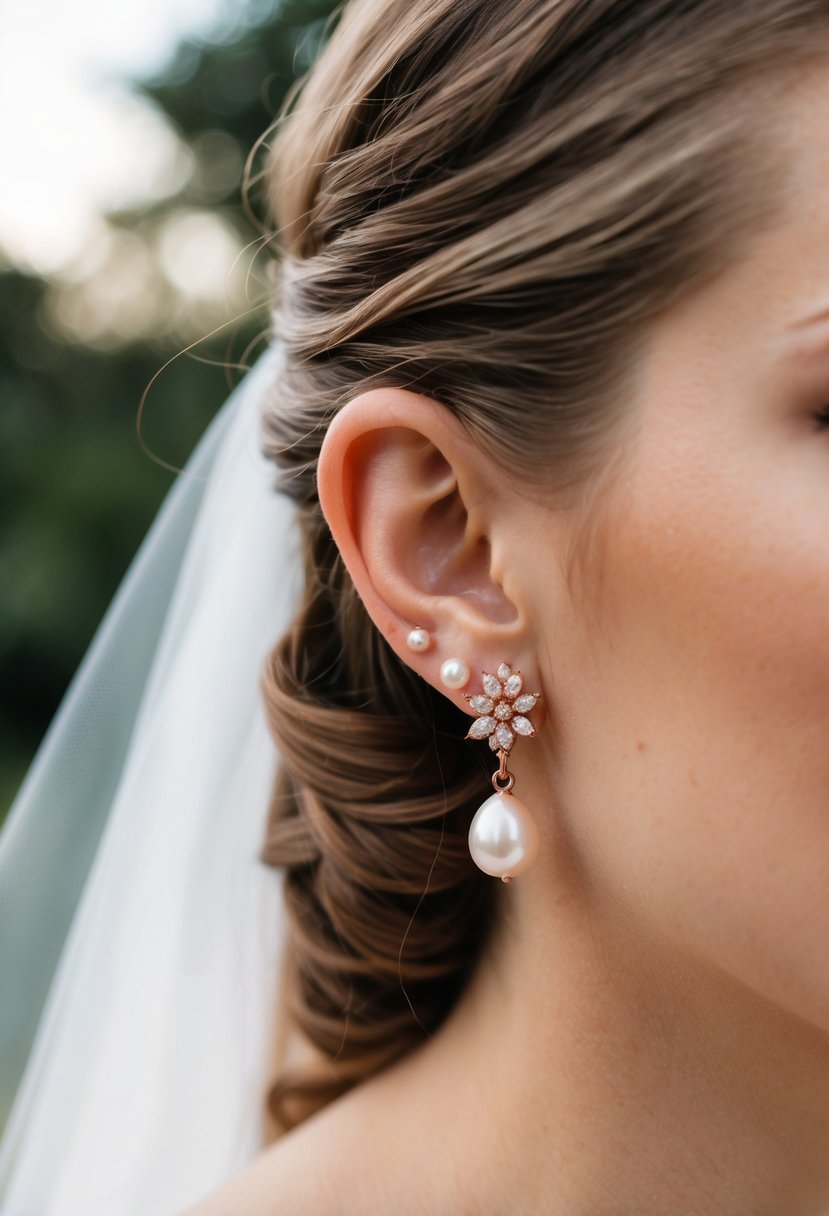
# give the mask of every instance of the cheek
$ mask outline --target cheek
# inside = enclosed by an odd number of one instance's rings
[[[829,1028],[829,741],[829,450],[821,451],[824,498],[795,459],[802,449],[721,456],[729,451],[722,436],[701,436],[639,452],[623,486],[605,541],[599,618],[584,646],[558,674],[559,703],[563,705],[563,754],[575,760],[563,773],[562,805],[571,809],[573,833],[607,894],[647,920],[650,928],[728,970],[766,995]]]

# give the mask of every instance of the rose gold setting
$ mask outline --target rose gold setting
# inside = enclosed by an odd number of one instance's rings
[[[498,753],[499,767],[491,776],[493,788],[499,793],[509,793],[515,782],[514,775],[507,769],[507,759],[517,737],[534,737],[537,732],[527,716],[541,698],[541,693],[523,693],[523,678],[520,671],[513,673],[509,663],[503,661],[498,668],[497,675],[481,670],[483,692],[476,694],[463,694],[477,718],[470,727],[465,739],[489,739],[489,747]],[[511,882],[510,876],[504,876],[502,882]]]
[[[507,754],[499,750],[500,763],[499,769],[494,772],[491,777],[492,785],[496,792],[503,793],[509,792],[513,788],[515,781],[515,777],[506,767]],[[506,778],[507,782],[503,785],[499,783],[502,778]]]
[[[530,737],[535,736],[535,728],[527,716],[534,708],[542,694],[523,692],[523,677],[520,671],[513,673],[509,663],[504,662],[499,665],[497,676],[482,670],[483,693],[463,695],[478,718],[471,726],[466,738],[480,739],[488,738],[490,748],[494,751],[510,752],[517,736]]]

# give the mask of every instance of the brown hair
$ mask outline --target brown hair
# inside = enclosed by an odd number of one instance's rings
[[[818,0],[351,0],[316,64],[285,99],[267,166],[270,209],[281,256],[274,327],[286,350],[276,406],[263,418],[263,447],[281,469],[278,489],[296,502],[305,552],[305,597],[294,622],[268,656],[262,689],[281,758],[261,860],[284,869],[289,929],[284,1015],[312,1050],[306,1063],[289,1067],[282,1057],[266,1099],[277,1135],[403,1054],[441,1024],[492,936],[501,885],[475,869],[465,842],[470,816],[490,791],[491,754],[484,744],[463,741],[470,719],[397,658],[358,598],[318,504],[315,467],[327,425],[347,399],[372,386],[397,385],[428,394],[456,415],[483,451],[510,471],[569,501],[612,466],[649,323],[681,296],[720,272],[780,210],[786,166],[784,141],[769,131],[794,68],[812,53],[829,12]]]

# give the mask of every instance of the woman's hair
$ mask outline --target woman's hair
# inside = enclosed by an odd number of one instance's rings
[[[465,739],[469,717],[400,660],[366,613],[318,505],[316,469],[327,426],[346,401],[372,386],[401,386],[430,396],[451,410],[485,454],[562,506],[599,481],[619,451],[649,324],[673,303],[732,263],[784,204],[788,152],[777,117],[807,58],[822,52],[829,19],[827,0],[350,0],[316,65],[290,92],[277,119],[266,171],[270,217],[279,254],[274,328],[286,351],[274,407],[263,418],[262,446],[280,469],[278,489],[296,502],[304,547],[305,601],[264,665],[263,692],[281,759],[260,860],[284,870],[288,929],[284,1017],[308,1048],[305,1064],[280,1062],[265,1103],[278,1135],[433,1034],[452,1007],[497,926],[502,886],[476,869],[465,842],[471,815],[490,790],[491,751]]]

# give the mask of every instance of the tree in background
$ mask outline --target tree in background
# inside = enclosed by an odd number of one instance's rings
[[[272,120],[290,84],[310,66],[337,19],[333,0],[252,1],[208,42],[182,43],[161,76],[135,83],[136,91],[164,113],[180,139],[176,187],[148,208],[106,216],[100,240],[70,272],[40,279],[10,266],[0,272],[0,610],[0,819],[4,816],[38,744],[118,584],[175,476],[144,450],[135,430],[139,401],[157,371],[179,354],[150,387],[141,424],[142,441],[160,459],[180,468],[238,376],[227,367],[256,357],[267,325],[271,255],[242,207],[241,182],[245,158]]]

